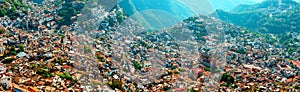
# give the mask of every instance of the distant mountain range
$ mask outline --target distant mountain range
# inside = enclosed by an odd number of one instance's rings
[[[182,0],[122,0],[119,4],[129,16],[147,28],[159,29],[161,28],[168,27],[177,23],[183,20],[196,15],[199,14],[204,14],[208,15],[214,11],[212,7],[209,3],[208,1],[200,0],[188,0],[190,1]]]
[[[240,5],[232,10],[233,11],[229,12],[222,10],[217,10],[216,12],[219,16],[220,19],[227,22],[234,23],[232,24],[243,26],[255,31],[258,31],[266,33],[272,33],[277,34],[292,31],[299,31],[300,25],[300,15],[299,17],[300,11],[300,4],[292,0],[282,0],[281,3],[277,0],[267,0],[260,3],[252,5]]]
[[[230,11],[233,12],[239,13],[244,12],[254,12],[258,10],[265,12],[267,7],[268,8],[270,8],[268,9],[273,8],[284,9],[288,8],[299,5],[300,4],[292,0],[280,0],[282,1],[276,0],[266,0],[266,1],[253,5],[240,5],[236,7],[232,10]]]
[[[230,11],[236,7],[240,5],[252,5],[263,2],[264,1],[266,0],[209,0],[209,1],[215,9],[221,9],[225,11]],[[300,2],[300,0],[295,0],[293,1]],[[275,0],[278,1],[280,0]]]
[[[221,9],[226,11],[230,11],[231,10],[237,6],[241,4],[250,5],[251,5],[261,2],[261,0],[209,0],[209,1],[215,9]]]
[[[128,15],[130,17],[141,24],[145,27],[149,29],[159,29],[164,27],[168,27],[175,24],[176,23],[180,22],[180,21],[189,17],[195,15],[188,7],[184,5],[180,2],[178,0],[174,1],[170,0],[124,0],[118,4],[121,6]]]

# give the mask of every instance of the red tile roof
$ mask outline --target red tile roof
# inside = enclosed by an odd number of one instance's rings
[[[69,68],[69,66],[65,64],[66,65],[61,66],[64,68]]]
[[[291,62],[299,68],[300,68],[300,61],[298,60],[292,60]]]

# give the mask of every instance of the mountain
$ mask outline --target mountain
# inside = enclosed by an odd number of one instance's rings
[[[255,31],[259,31],[265,33],[272,33],[277,34],[292,31],[299,31],[300,25],[300,21],[299,12],[300,12],[299,3],[296,2],[292,0],[282,0],[282,3],[277,0],[266,0],[266,1],[253,5],[241,5],[235,8],[230,12],[225,11],[221,10],[217,10],[216,12],[219,16],[220,19],[234,24],[237,25],[243,26]]]
[[[268,8],[274,8],[278,7],[276,8],[281,9],[290,8],[290,6],[296,6],[300,3],[298,3],[292,0],[281,0],[283,1],[277,0],[264,0],[266,1],[253,5],[239,5],[232,10],[230,11],[233,12],[247,12],[252,11],[254,12],[258,10],[263,11],[261,10],[265,11],[267,7]]]
[[[230,11],[236,7],[239,6],[243,6],[252,5],[263,2],[264,1],[266,0],[209,0],[209,1],[214,8],[215,9],[221,9],[225,11]],[[295,0],[293,1],[300,2],[300,0]],[[275,0],[278,1],[280,0]]]
[[[178,1],[164,0],[124,0],[118,4],[122,7],[126,12],[129,16],[138,22],[144,25],[145,27],[150,28],[155,28],[153,29],[161,28],[167,26],[173,25],[173,24],[178,22],[183,19],[194,15],[192,11],[187,7]]]
[[[16,19],[18,17],[23,16],[28,13],[28,10],[32,8],[32,7],[25,4],[21,1],[17,0],[0,0],[0,17],[6,16],[5,15],[10,17],[12,19]]]
[[[251,5],[262,2],[264,0],[209,0],[209,1],[215,9],[221,9],[227,11],[229,11],[236,7],[236,6],[241,5]]]
[[[214,11],[212,7],[213,6],[210,6],[209,2],[204,0],[188,0],[190,1],[182,0],[123,0],[119,2],[119,6],[123,8],[126,13],[133,19],[141,24],[143,24],[146,28],[151,29],[159,29],[163,28],[168,27],[177,23],[192,16],[199,15],[197,14],[207,15],[213,12]]]

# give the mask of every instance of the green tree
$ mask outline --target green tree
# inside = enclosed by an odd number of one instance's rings
[[[0,34],[1,34],[5,33],[5,29],[4,28],[0,28]]]
[[[300,87],[298,86],[293,86],[294,89],[299,89]]]
[[[44,9],[43,13],[47,14],[51,12],[49,10],[45,10]]]
[[[119,80],[115,79],[113,79],[111,83],[108,83],[109,86],[113,89],[117,88],[118,89],[124,91],[125,91],[125,90],[122,85],[124,84]]]
[[[84,53],[86,53],[87,54],[92,52],[92,48],[91,48],[86,45],[84,47]]]
[[[122,12],[116,12],[116,16],[117,20],[118,23],[122,23],[125,19],[124,14],[123,16]]]
[[[17,52],[15,51],[10,51],[10,53],[8,54],[13,55],[17,55]]]
[[[248,52],[244,49],[239,49],[237,50],[236,51],[236,52],[242,54],[246,54]]]
[[[177,70],[173,73],[175,74],[179,74],[181,73]]]
[[[4,17],[6,15],[6,11],[4,10],[0,10],[0,17]]]
[[[77,15],[78,14],[79,14],[83,7],[73,7],[72,4],[73,0],[63,0],[67,3],[63,3],[62,6],[63,6],[62,9],[61,8],[58,12],[58,15],[62,17],[63,19],[58,21],[58,23],[60,26],[65,25],[70,25],[72,24],[74,20],[71,19],[72,17]],[[60,1],[56,3],[61,3],[61,1]],[[86,0],[82,0],[84,1]]]
[[[106,59],[99,56],[97,56],[97,58],[100,62],[104,62],[105,60]]]
[[[205,71],[210,71],[212,69],[205,67],[207,68],[204,68]]]
[[[7,58],[1,63],[8,64],[10,63],[15,60],[12,58]]]
[[[230,86],[228,85],[234,84],[234,77],[227,73],[226,74],[225,72],[221,78],[221,82],[225,82],[227,83],[223,86]]]
[[[20,45],[19,46],[19,52],[25,51],[24,50],[24,45],[22,44]]]
[[[133,65],[135,69],[139,70],[142,69],[142,65],[139,63],[141,62],[133,61]]]

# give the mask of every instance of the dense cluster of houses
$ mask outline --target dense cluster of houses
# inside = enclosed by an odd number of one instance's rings
[[[33,8],[32,13],[16,20],[12,20],[7,16],[0,18],[0,29],[5,31],[0,36],[0,55],[1,59],[0,70],[0,91],[9,90],[13,90],[18,92],[27,91],[39,92],[46,91],[70,91],[75,92],[90,91],[94,92],[105,91],[164,91],[168,90],[183,91],[187,90],[192,91],[210,90],[219,91],[247,91],[251,90],[264,91],[282,91],[286,90],[293,91],[299,90],[300,61],[288,59],[299,57],[299,53],[295,52],[291,54],[285,53],[287,49],[279,46],[275,46],[265,42],[263,37],[258,36],[243,28],[222,22],[216,19],[199,16],[187,22],[180,23],[174,27],[156,32],[149,32],[129,19],[121,25],[119,18],[122,13],[122,9],[118,7],[109,12],[105,12],[101,6],[93,10],[93,14],[102,16],[98,19],[87,19],[83,21],[78,21],[69,26],[59,26],[56,21],[62,18],[56,14],[57,9],[59,10],[60,6],[56,6],[49,2],[42,6],[36,6],[31,4]],[[234,82],[219,81],[225,71],[234,78]],[[211,54],[210,50],[212,46],[223,50],[223,54]],[[88,30],[90,25],[97,25],[100,19],[99,29]],[[179,39],[174,37],[178,36],[185,36],[180,33],[192,36],[187,39]],[[222,56],[220,61],[213,55]],[[174,29],[181,29],[174,34]],[[81,13],[73,17],[80,17]],[[212,85],[216,82],[221,85]],[[226,31],[223,35],[220,31]],[[48,13],[43,12],[47,9]],[[210,30],[219,30],[214,32]]]

